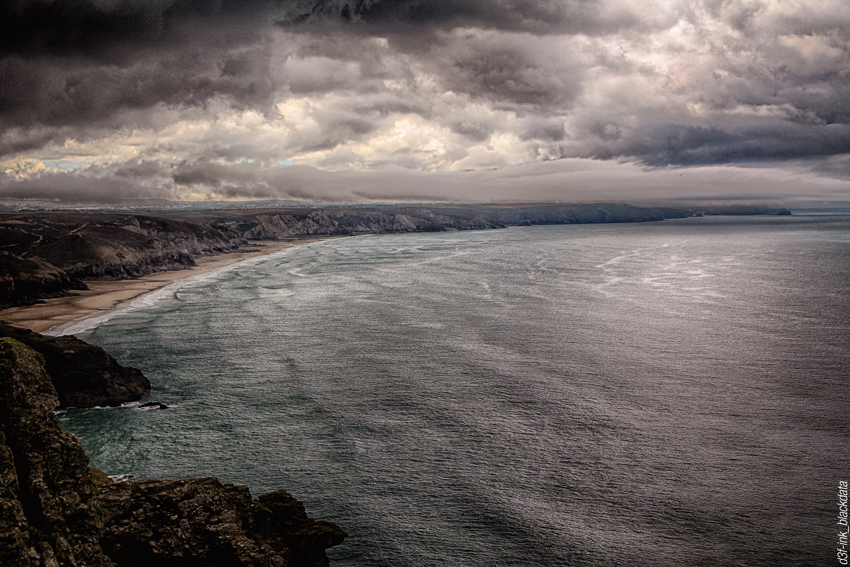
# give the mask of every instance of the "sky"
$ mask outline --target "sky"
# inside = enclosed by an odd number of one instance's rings
[[[850,0],[4,0],[0,5],[0,200],[45,199],[72,202],[113,202],[144,199],[190,200],[277,199],[340,203],[378,201],[551,202],[673,200],[777,200],[787,204],[850,201]]]

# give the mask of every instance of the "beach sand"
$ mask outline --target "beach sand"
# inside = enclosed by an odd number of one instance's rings
[[[313,242],[319,239],[291,241],[274,241],[252,242],[251,246],[257,250],[199,258],[196,266],[187,269],[154,273],[137,279],[113,281],[86,281],[89,290],[72,292],[72,296],[48,299],[43,303],[33,305],[13,307],[0,310],[0,319],[14,325],[42,333],[96,313],[101,313],[115,308],[124,303],[162,288],[176,281],[214,271],[248,259],[269,255],[293,246]]]

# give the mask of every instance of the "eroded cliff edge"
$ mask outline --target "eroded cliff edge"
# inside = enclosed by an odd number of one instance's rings
[[[0,337],[10,337],[37,351],[45,360],[45,368],[56,390],[61,407],[86,408],[116,406],[140,399],[151,387],[150,382],[139,369],[121,365],[101,347],[87,343],[73,336],[50,337],[0,321]]]
[[[325,549],[342,542],[346,534],[335,524],[308,519],[303,505],[283,490],[252,499],[247,488],[221,483],[215,478],[186,480],[113,483],[89,466],[89,460],[78,440],[63,428],[53,412],[60,403],[41,355],[18,341],[0,337],[0,565],[114,567],[152,565],[176,567],[273,566],[328,566]]]

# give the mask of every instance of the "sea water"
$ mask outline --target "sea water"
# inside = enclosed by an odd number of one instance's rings
[[[255,495],[282,488],[304,501],[311,517],[337,522],[350,536],[328,554],[336,566],[604,566],[835,565],[839,481],[849,480],[850,306],[850,216],[799,215],[791,217],[710,217],[652,223],[550,226],[484,231],[353,237],[310,244],[176,288],[153,304],[116,315],[83,336],[104,347],[124,364],[141,368],[154,384],[149,399],[169,405],[168,410],[125,408],[67,411],[63,423],[81,439],[95,466],[111,474],[129,473],[150,478],[210,476],[249,486]]]

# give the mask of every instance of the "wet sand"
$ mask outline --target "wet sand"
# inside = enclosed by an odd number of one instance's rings
[[[86,281],[89,290],[71,292],[75,294],[67,297],[47,299],[44,303],[9,308],[0,310],[0,319],[16,326],[43,333],[86,317],[111,310],[124,303],[162,288],[176,281],[214,271],[249,259],[268,255],[298,245],[316,241],[320,239],[311,239],[292,242],[267,241],[250,243],[255,250],[200,258],[196,260],[197,265],[189,269],[154,273],[137,279],[113,281]]]

